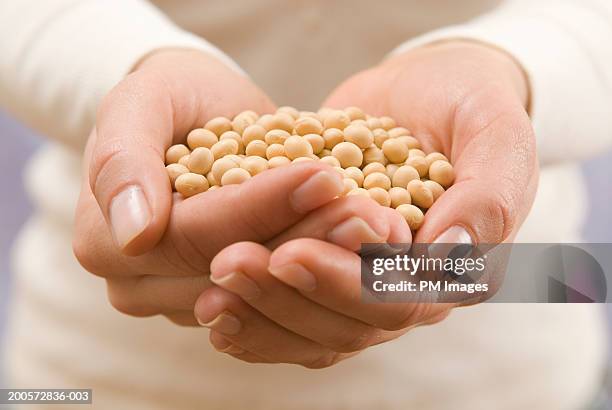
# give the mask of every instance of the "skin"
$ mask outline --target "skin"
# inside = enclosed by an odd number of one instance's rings
[[[498,243],[511,241],[525,218],[532,204],[538,180],[538,169],[534,136],[527,112],[529,98],[527,81],[519,66],[503,52],[476,43],[449,42],[416,49],[394,57],[345,81],[329,97],[323,106],[335,107],[358,106],[368,113],[391,116],[421,141],[426,152],[434,150],[444,153],[453,163],[456,174],[455,184],[432,206],[423,225],[414,238],[415,242],[430,243],[450,227],[459,226],[466,230],[474,243]],[[331,366],[372,346],[397,338],[416,326],[435,323],[445,318],[456,304],[361,304],[359,256],[341,246],[318,239],[299,238],[285,242],[273,250],[253,242],[243,242],[230,245],[214,257],[211,267],[211,279],[220,286],[207,289],[196,301],[195,312],[202,322],[208,322],[221,313],[233,315],[241,324],[239,331],[228,334],[212,329],[209,340],[216,349],[247,362],[292,363],[314,368]],[[260,289],[256,295],[240,296],[240,289],[221,279],[232,273],[240,273]],[[314,286],[295,286],[294,273],[303,269],[309,271],[315,279]],[[228,298],[221,290],[234,290],[234,298]]]
[[[275,169],[257,176],[242,184],[200,194],[184,200],[172,192],[164,164],[164,153],[169,146],[182,141],[190,130],[217,116],[232,116],[243,110],[252,109],[261,113],[274,111],[274,105],[253,83],[208,55],[188,50],[162,50],[148,57],[104,98],[97,116],[97,122],[86,147],[82,188],[75,216],[74,253],[84,269],[107,280],[109,301],[119,311],[137,317],[163,315],[179,325],[198,326],[194,313],[195,301],[211,284],[208,278],[211,261],[223,249],[236,242],[249,241],[263,244],[270,250],[296,238],[307,237],[329,240],[345,248],[357,249],[359,242],[411,241],[411,234],[406,226],[399,223],[394,215],[380,213],[373,202],[360,197],[331,202],[343,188],[337,172],[325,164],[305,163],[282,169]],[[114,196],[128,186],[140,186],[153,215],[145,229],[126,244],[116,244],[109,228],[109,207]],[[358,217],[374,228],[375,233],[360,230],[329,236],[336,226],[350,217]],[[216,287],[217,296],[231,300],[235,295]],[[310,180],[308,191],[298,196],[296,190]]]

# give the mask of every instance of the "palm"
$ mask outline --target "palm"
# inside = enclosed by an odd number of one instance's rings
[[[416,237],[415,241],[430,242],[453,223],[465,224],[472,235],[479,242],[497,243],[512,237],[530,208],[537,183],[537,167],[533,132],[529,121],[513,83],[506,78],[507,61],[494,59],[477,49],[446,50],[433,48],[418,50],[392,59],[378,67],[357,74],[340,85],[328,98],[324,105],[338,107],[356,105],[376,115],[389,115],[411,131],[421,142],[426,151],[437,150],[446,154],[454,165],[457,176],[456,184],[429,210],[427,220]],[[472,209],[472,216],[462,215],[461,209]]]

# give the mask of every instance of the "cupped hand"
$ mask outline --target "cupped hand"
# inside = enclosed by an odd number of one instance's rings
[[[164,152],[172,143],[182,142],[188,131],[219,115],[230,116],[247,109],[267,112],[275,109],[269,99],[246,78],[210,57],[199,52],[170,50],[158,53],[148,58],[104,99],[85,153],[85,169],[81,193],[75,217],[74,251],[80,263],[89,271],[107,279],[109,300],[119,311],[136,316],[165,315],[176,323],[184,325],[197,325],[193,312],[196,299],[210,284],[208,278],[210,262],[219,251],[233,243],[246,240],[267,244],[271,249],[290,239],[307,236],[328,240],[353,249],[360,241],[383,242],[393,238],[410,241],[410,234],[391,227],[387,218],[377,213],[376,203],[356,198],[330,203],[343,189],[338,173],[324,164],[300,164],[263,173],[242,184],[200,194],[184,200],[173,194],[164,165]],[[343,222],[353,217],[372,229],[334,229]],[[316,220],[307,214],[318,208]]]
[[[324,105],[337,108],[356,106],[373,115],[389,115],[420,140],[426,152],[433,150],[443,152],[453,163],[456,175],[455,183],[432,206],[415,238],[416,242],[493,244],[512,240],[531,207],[538,181],[538,169],[533,130],[525,108],[528,104],[528,85],[520,67],[503,52],[478,44],[453,42],[416,49],[394,57],[347,80],[332,93]],[[360,259],[356,254],[338,245],[314,239],[297,239],[286,243],[272,251],[253,243],[239,243],[226,248],[213,260],[211,280],[220,287],[207,289],[198,300],[195,312],[200,321],[212,329],[209,340],[218,350],[248,362],[293,363],[316,368],[330,366],[369,347],[398,337],[415,326],[435,323],[445,318],[456,304],[444,303],[364,304],[361,300]],[[226,291],[234,292],[234,297],[228,297]],[[381,208],[380,212],[395,213]]]

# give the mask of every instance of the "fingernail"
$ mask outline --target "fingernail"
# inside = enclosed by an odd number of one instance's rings
[[[328,202],[340,194],[343,189],[343,184],[340,175],[335,170],[320,171],[310,177],[296,189],[291,195],[290,201],[293,208],[297,211],[302,213],[310,211]]]
[[[283,282],[297,289],[308,292],[314,291],[316,288],[316,279],[314,275],[300,264],[289,264],[276,267],[269,267],[269,272],[274,276]]]
[[[112,233],[115,240],[120,248],[125,248],[130,242],[141,234],[146,229],[150,222],[151,218],[151,212],[148,204],[142,189],[138,186],[133,185],[128,187],[113,198],[110,205],[109,212]]]
[[[329,241],[341,246],[345,247],[354,251],[360,249],[362,243],[378,243],[382,242],[386,239],[377,233],[366,221],[358,217],[351,217],[338,225],[328,233],[327,238]]]
[[[221,287],[240,296],[245,300],[249,300],[257,298],[261,294],[261,290],[253,280],[244,274],[239,272],[232,272],[221,276],[217,276],[211,275],[210,279],[212,282]]]
[[[234,335],[240,332],[242,326],[240,321],[232,314],[228,312],[223,312],[211,321],[207,322],[203,322],[198,317],[198,322],[201,326],[209,328],[223,334],[230,335]]]
[[[428,248],[428,253],[430,257],[445,259],[456,245],[470,245],[473,243],[470,234],[462,227],[457,225],[449,228],[435,239],[433,243]]]
[[[465,244],[472,244],[472,239],[468,232],[462,227],[456,225],[448,229],[439,236],[433,243]]]

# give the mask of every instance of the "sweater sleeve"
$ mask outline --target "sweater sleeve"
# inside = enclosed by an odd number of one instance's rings
[[[508,0],[491,12],[471,22],[434,31],[400,45],[393,53],[398,53],[432,42],[449,39],[465,39],[483,42],[507,51],[522,65],[530,80],[531,88],[531,115],[537,138],[540,160],[543,164],[562,161],[582,159],[606,151],[612,144],[612,0]]]
[[[149,3],[144,0],[21,0],[0,2],[0,105],[38,132],[73,146],[82,146],[94,122],[97,106],[102,97],[147,53],[163,47],[177,47],[198,49],[212,54],[236,70],[243,72],[232,60],[208,42],[180,29]]]

